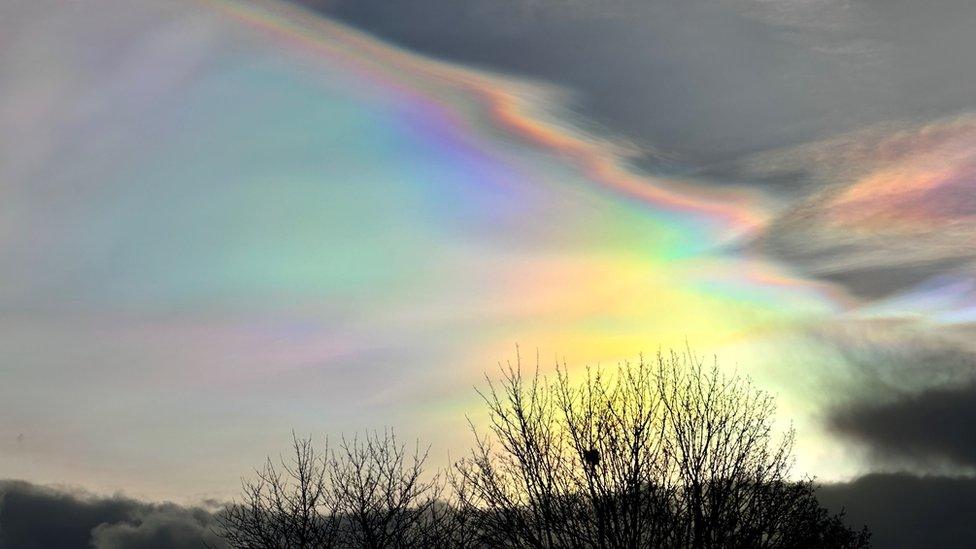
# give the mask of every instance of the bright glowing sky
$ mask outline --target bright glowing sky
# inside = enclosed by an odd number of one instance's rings
[[[830,397],[822,389],[852,377],[850,352],[837,351],[836,327],[856,322],[863,332],[896,318],[955,325],[973,318],[974,291],[965,277],[950,275],[884,299],[863,299],[819,275],[835,271],[807,257],[777,263],[763,246],[795,241],[812,252],[843,242],[876,250],[871,240],[939,222],[958,236],[910,247],[934,261],[974,243],[963,213],[921,197],[968,189],[976,124],[966,116],[851,134],[754,158],[753,173],[830,158],[850,184],[791,202],[738,180],[710,186],[690,178],[645,176],[627,167],[631,144],[576,129],[586,124],[568,108],[566,90],[420,57],[303,10],[277,3],[192,0],[64,2],[14,0],[0,19],[0,468],[5,476],[174,499],[233,493],[240,474],[283,446],[291,429],[326,434],[392,424],[406,434],[433,441],[436,455],[458,454],[469,441],[463,414],[478,415],[472,385],[521,344],[523,355],[565,358],[572,365],[605,364],[686,342],[780,393],[782,410],[800,427],[803,470],[831,477],[862,471],[863,463],[825,432],[815,418]],[[892,256],[876,253],[868,266],[885,266]]]

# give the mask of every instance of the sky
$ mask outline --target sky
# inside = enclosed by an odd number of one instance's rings
[[[976,7],[961,0],[930,2],[855,0],[414,0],[263,1],[259,0],[11,0],[0,10],[0,477],[84,487],[94,493],[193,502],[235,494],[240,475],[286,446],[291,430],[323,436],[387,426],[432,443],[434,462],[445,463],[470,445],[466,419],[481,414],[474,388],[502,362],[607,366],[685,344],[776,394],[782,421],[798,428],[797,469],[832,483],[872,474],[939,476],[965,484],[976,463],[976,449],[967,427],[976,419],[976,270],[976,56]]]

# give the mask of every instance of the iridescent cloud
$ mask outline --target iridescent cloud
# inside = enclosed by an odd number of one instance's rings
[[[775,203],[755,189],[644,176],[628,167],[629,146],[579,131],[558,90],[412,55],[302,10],[274,2],[174,1],[139,4],[104,0],[82,3],[20,2],[18,24],[0,18],[5,44],[0,72],[0,175],[0,358],[9,365],[0,392],[0,462],[11,475],[176,497],[234,491],[238,475],[277,447],[289,430],[331,432],[391,423],[454,451],[467,442],[463,413],[473,410],[471,385],[520,344],[577,364],[610,362],[686,342],[771,378],[811,366],[785,351],[808,327],[857,308],[861,302],[735,244],[769,229]],[[831,211],[848,220],[844,204],[861,197],[834,193]],[[798,398],[785,404],[788,411],[805,411],[811,403]],[[826,450],[812,458],[828,464],[837,456]],[[809,445],[824,445],[811,428]]]

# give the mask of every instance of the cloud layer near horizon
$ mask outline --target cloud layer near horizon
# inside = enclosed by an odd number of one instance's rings
[[[0,549],[198,549],[205,543],[216,549],[224,547],[219,538],[213,533],[215,505],[200,507],[171,504],[148,503],[121,496],[98,497],[79,490],[39,486],[24,481],[0,481]],[[935,546],[946,549],[967,549],[975,533],[973,503],[976,499],[976,479],[914,476],[907,474],[873,474],[849,482],[820,485],[817,494],[822,503],[834,512],[846,511],[845,522],[854,527],[869,526],[874,546],[895,549]]]
[[[215,549],[225,547],[213,530],[216,526],[213,516],[214,507],[187,507],[170,503],[148,503],[122,496],[102,497],[69,488],[41,486],[22,481],[2,480],[0,484],[0,549],[199,549],[207,544]]]

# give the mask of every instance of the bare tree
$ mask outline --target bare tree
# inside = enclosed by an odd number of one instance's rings
[[[406,445],[399,443],[391,430],[381,435],[377,433],[367,434],[364,439],[342,440],[339,451],[332,454],[329,465],[330,483],[341,509],[343,526],[341,530],[343,546],[371,549],[392,548],[435,547],[441,543],[449,510],[437,504],[444,487],[438,475],[426,479],[424,471],[428,450],[421,451],[418,443],[408,458]]]
[[[363,438],[343,439],[336,450],[317,453],[311,441],[293,436],[293,454],[290,460],[281,459],[278,464],[269,458],[264,467],[256,472],[254,479],[243,480],[243,500],[228,506],[218,517],[221,535],[233,549],[413,548],[448,546],[454,531],[449,525],[456,515],[452,507],[437,504],[445,483],[436,475],[428,477],[424,470],[427,453],[418,446],[409,454],[406,445],[399,443],[391,430],[381,433],[368,433]]]
[[[519,361],[502,370],[502,378],[480,393],[489,411],[483,433],[473,426],[476,447],[449,472],[450,491],[442,474],[425,472],[428,450],[400,443],[391,430],[342,440],[336,448],[317,454],[310,440],[293,437],[293,458],[278,464],[269,459],[253,480],[244,481],[244,498],[219,516],[225,538],[233,549],[308,548],[593,548],[790,549],[858,548],[867,546],[868,533],[853,531],[819,505],[812,481],[791,478],[793,431],[774,431],[774,400],[742,377],[728,376],[689,353],[658,355],[654,361],[622,365],[612,370],[588,369],[577,383],[564,367],[557,367],[555,376],[524,375]]]
[[[741,378],[724,376],[715,365],[707,368],[691,352],[658,356],[655,362],[621,366],[611,374],[589,369],[580,385],[572,384],[565,368],[558,368],[555,379],[523,374],[518,363],[505,369],[499,385],[488,379],[488,390],[481,394],[490,411],[487,433],[476,433],[476,445],[470,456],[457,464],[453,484],[464,489],[462,504],[478,511],[478,526],[486,545],[506,547],[676,547],[705,548],[866,547],[867,533],[851,531],[818,505],[811,481],[794,482],[789,478],[793,431],[776,436],[773,429],[774,400]]]
[[[329,483],[328,462],[324,456],[317,453],[310,439],[301,439],[293,434],[292,457],[287,461],[281,457],[278,465],[269,457],[263,468],[255,472],[255,479],[243,479],[243,500],[230,505],[218,515],[219,532],[233,549],[303,549],[335,547],[338,539],[338,515],[341,505]]]

